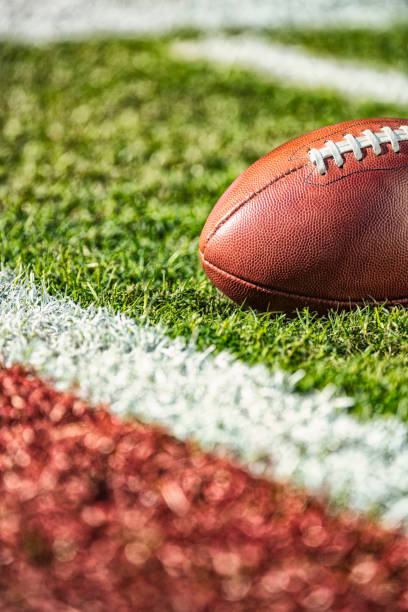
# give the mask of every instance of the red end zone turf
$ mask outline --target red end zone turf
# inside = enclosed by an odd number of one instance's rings
[[[128,610],[165,612],[230,611],[345,611],[408,610],[408,540],[401,534],[382,529],[372,523],[346,515],[331,516],[322,503],[291,488],[252,476],[233,464],[200,451],[194,445],[182,444],[159,429],[137,423],[125,424],[101,408],[93,409],[71,395],[59,392],[18,368],[0,370],[0,610],[83,611]]]

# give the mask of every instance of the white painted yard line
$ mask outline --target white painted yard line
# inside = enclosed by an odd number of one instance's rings
[[[108,32],[125,34],[159,32],[190,26],[204,30],[228,27],[266,27],[299,26],[317,27],[321,26],[360,25],[367,27],[382,27],[408,19],[408,10],[404,0],[330,0],[315,0],[308,2],[300,0],[111,0],[37,0],[30,2],[26,0],[0,0],[0,37],[17,37],[25,41],[39,41],[80,37],[95,33]]]
[[[52,297],[35,285],[33,279],[28,283],[11,271],[3,270],[0,274],[0,351],[6,364],[21,363],[34,366],[40,374],[52,377],[61,390],[77,385],[83,398],[107,404],[119,415],[133,414],[148,422],[158,422],[166,426],[180,439],[195,438],[207,449],[224,448],[234,452],[248,463],[255,473],[264,470],[279,478],[291,478],[313,490],[326,488],[333,498],[343,500],[360,511],[378,506],[385,519],[408,520],[408,450],[407,427],[395,418],[359,423],[348,415],[346,409],[351,403],[349,399],[334,398],[332,390],[302,395],[293,391],[295,378],[278,372],[272,375],[262,366],[250,367],[224,353],[214,356],[209,351],[201,353],[181,340],[170,340],[161,331],[139,325],[122,315],[113,315],[102,309],[83,309],[68,299]]]
[[[205,59],[225,65],[235,65],[249,68],[287,83],[291,83],[301,87],[335,89],[344,96],[362,99],[368,99],[379,102],[403,104],[408,103],[408,77],[398,71],[390,70],[380,70],[349,62],[315,56],[297,48],[272,43],[259,37],[246,36],[228,37],[216,36],[198,40],[176,42],[173,46],[173,53],[188,60]]]

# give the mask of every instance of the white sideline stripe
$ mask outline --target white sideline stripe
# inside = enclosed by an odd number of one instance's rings
[[[161,32],[188,26],[206,30],[227,27],[246,27],[317,26],[361,25],[365,27],[385,27],[408,19],[407,7],[403,0],[342,0],[315,0],[311,3],[303,0],[217,0],[109,0],[37,0],[30,2],[23,0],[0,0],[0,38],[16,37],[24,41],[42,41],[75,38],[95,33],[115,32],[124,34]]]
[[[408,77],[396,70],[378,70],[354,63],[315,56],[295,47],[272,43],[259,37],[245,35],[233,37],[214,36],[199,40],[181,41],[174,43],[172,49],[176,55],[188,60],[205,59],[225,65],[236,65],[252,69],[282,81],[312,88],[319,87],[336,90],[345,96],[361,99],[369,99],[379,102],[402,104],[408,103]]]
[[[0,350],[5,364],[20,363],[35,367],[38,373],[53,378],[58,389],[77,387],[82,397],[93,402],[109,404],[112,410],[120,415],[132,414],[147,422],[157,422],[166,426],[180,439],[195,438],[206,448],[231,451],[247,462],[255,474],[264,471],[280,479],[293,478],[295,482],[314,490],[326,489],[333,498],[359,510],[377,509],[385,521],[408,520],[408,452],[407,427],[395,418],[373,420],[363,424],[348,416],[346,409],[352,402],[346,398],[335,398],[331,389],[304,395],[294,392],[293,387],[298,375],[291,377],[279,371],[272,374],[263,366],[251,367],[224,353],[214,356],[211,351],[199,352],[181,340],[170,340],[162,331],[140,325],[123,315],[92,307],[84,310],[69,299],[50,296],[44,289],[9,270],[0,270]]]

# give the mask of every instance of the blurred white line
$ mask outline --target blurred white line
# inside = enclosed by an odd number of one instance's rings
[[[24,41],[42,41],[83,37],[96,33],[120,33],[124,34],[160,32],[189,26],[205,30],[229,27],[268,27],[297,26],[308,27],[361,25],[366,28],[382,28],[408,19],[407,3],[403,0],[314,0],[307,2],[301,0],[110,0],[0,0],[0,38],[18,38]]]
[[[223,37],[217,36],[199,40],[179,41],[173,45],[173,52],[178,56],[190,60],[203,59],[228,65],[236,65],[253,69],[261,73],[302,87],[334,89],[346,96],[386,103],[404,104],[408,103],[408,77],[398,71],[390,70],[379,70],[358,64],[312,55],[298,48],[271,43],[261,38],[249,36]]]

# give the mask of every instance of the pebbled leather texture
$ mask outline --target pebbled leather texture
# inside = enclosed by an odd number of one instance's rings
[[[390,144],[381,145],[382,155],[376,156],[371,146],[364,149],[363,159],[359,162],[353,153],[344,153],[344,167],[338,168],[333,159],[326,160],[327,174],[320,175],[315,164],[309,160],[308,151],[311,147],[320,148],[329,139],[339,142],[347,132],[359,137],[364,129],[379,131],[385,125],[394,129],[408,123],[406,118],[378,118],[346,122],[322,128],[301,136],[277,148],[256,162],[234,181],[212,210],[200,236],[200,256],[204,270],[215,285],[234,301],[262,310],[282,310],[288,312],[307,306],[323,314],[329,309],[346,309],[366,303],[408,304],[408,141],[400,141],[400,153],[394,153]]]

